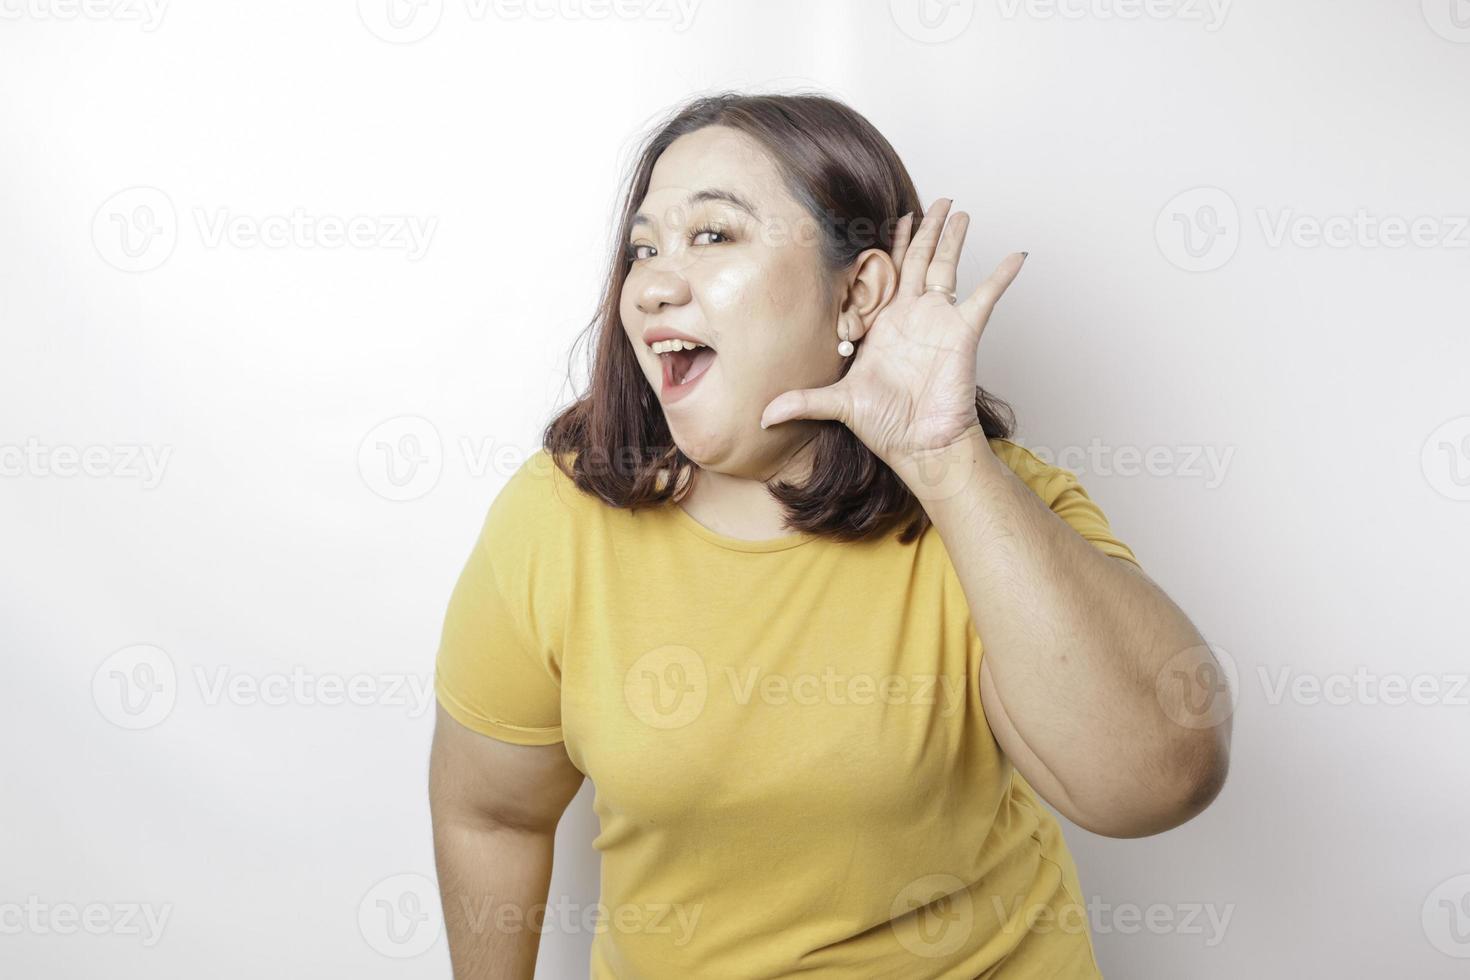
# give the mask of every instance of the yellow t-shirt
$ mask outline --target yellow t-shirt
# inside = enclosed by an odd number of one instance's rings
[[[526,746],[564,742],[570,760],[594,782],[602,869],[600,906],[574,920],[595,931],[590,963],[592,980],[679,978],[977,978],[1098,978],[1077,871],[1055,820],[1001,752],[988,727],[978,691],[981,648],[958,577],[932,524],[917,541],[840,542],[803,533],[752,542],[715,534],[674,503],[630,512],[583,493],[538,449],[496,496],[449,604],[436,666],[436,697],[457,721],[486,736]],[[989,445],[1052,510],[1105,553],[1137,562],[1070,471],[1047,464],[1014,442],[994,439]]]

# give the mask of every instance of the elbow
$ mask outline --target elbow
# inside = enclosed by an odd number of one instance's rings
[[[1202,813],[1218,798],[1226,783],[1229,767],[1229,730],[1221,727],[1192,733],[1191,738],[1174,749],[1174,762],[1154,779],[1136,783],[1125,801],[1115,799],[1112,806],[1098,816],[1084,815],[1074,821],[1085,830],[1101,836],[1118,839],[1134,839],[1163,833],[1180,826]]]
[[[1173,811],[1177,826],[1191,820],[1210,806],[1222,792],[1228,776],[1229,764],[1228,742],[1222,737],[1216,736],[1203,740],[1203,746],[1193,752],[1187,764],[1180,767]]]

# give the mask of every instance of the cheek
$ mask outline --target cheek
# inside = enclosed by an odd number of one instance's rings
[[[727,347],[733,352],[765,361],[787,359],[795,352],[811,351],[824,315],[818,304],[824,286],[803,268],[806,256],[770,253],[749,262],[712,269],[699,288],[713,345],[723,353]]]

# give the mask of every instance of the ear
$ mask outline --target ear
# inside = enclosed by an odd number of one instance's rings
[[[869,249],[860,254],[852,265],[847,277],[847,286],[839,304],[838,323],[846,322],[848,339],[855,343],[871,328],[878,315],[896,295],[899,273],[890,254],[882,249]]]

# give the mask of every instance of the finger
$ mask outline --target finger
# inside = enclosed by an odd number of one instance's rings
[[[926,215],[906,252],[900,278],[900,293],[916,297],[922,292],[924,279],[952,201],[947,198],[939,198]]]
[[[762,429],[795,419],[810,419],[833,420],[848,424],[851,418],[847,393],[839,383],[821,388],[792,390],[782,393],[766,406],[760,422]]]
[[[934,256],[929,265],[922,285],[925,289],[932,285],[942,286],[952,291],[955,289],[958,259],[962,249],[970,218],[966,212],[961,211],[954,214],[946,225]]]
[[[893,246],[890,253],[896,270],[901,270],[905,253],[910,243],[913,223],[913,212],[910,212],[900,218],[895,227]]]
[[[1016,252],[1006,257],[996,268],[957,309],[963,318],[977,333],[977,337],[982,334],[995,305],[1019,273],[1027,257],[1028,252]]]

